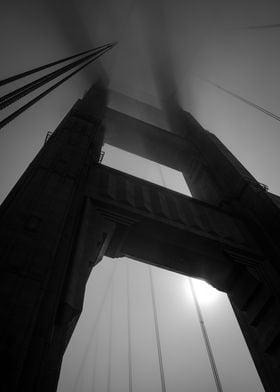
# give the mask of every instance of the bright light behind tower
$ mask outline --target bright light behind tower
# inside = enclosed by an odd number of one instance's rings
[[[205,281],[192,278],[193,285],[196,295],[197,298],[200,303],[209,303],[215,301],[218,297],[220,292],[207,283]]]

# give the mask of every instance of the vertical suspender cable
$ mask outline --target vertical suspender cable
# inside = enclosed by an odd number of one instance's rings
[[[129,381],[129,392],[132,392],[133,385],[132,384],[132,354],[131,333],[131,314],[130,307],[131,309],[130,300],[130,292],[129,281],[130,283],[129,274],[129,266],[126,262],[126,284],[127,304],[127,332],[128,342],[127,340],[128,346],[128,364],[129,370],[128,368],[129,374],[128,373]]]
[[[149,264],[148,269],[150,281],[150,284],[152,300],[152,304],[154,320],[156,338],[157,346],[158,359],[160,371],[160,376],[161,382],[162,392],[166,392],[166,388],[164,372],[162,356],[162,353],[161,344],[159,331],[158,318],[156,306],[155,296],[155,292],[153,279],[151,266]]]
[[[101,300],[94,323],[92,328],[92,332],[89,340],[93,339],[97,329],[102,313],[104,310],[104,306],[114,277],[116,268],[116,264],[114,262],[113,268],[110,275]],[[88,344],[82,360],[81,363],[76,380],[76,381],[73,388],[73,392],[78,392],[78,388],[77,390],[79,380],[81,376],[83,367],[85,366],[86,359],[87,359],[90,347],[90,345]]]
[[[114,290],[113,289],[114,285],[112,283],[110,291],[109,306],[109,327],[108,346],[108,369],[107,388],[107,392],[111,392],[111,383],[112,363],[112,343],[113,323],[113,294]]]
[[[96,329],[95,336],[95,344],[93,350],[94,350],[93,353],[92,371],[93,372],[92,377],[92,392],[96,391],[95,390],[95,382],[96,376],[97,360],[97,356],[99,348],[99,336],[98,329]]]
[[[199,303],[192,282],[191,278],[189,278],[189,282],[190,284],[191,290],[194,300],[195,306],[200,324],[208,356],[213,374],[216,386],[218,392],[223,392],[222,386],[220,380],[217,368],[215,362],[213,353],[211,347],[205,324],[203,318]],[[161,166],[159,165],[158,165],[161,178],[162,182],[163,185],[166,186],[166,184],[162,170]]]
[[[161,384],[162,392],[166,392],[166,387],[164,371],[162,355],[161,343],[160,339],[159,328],[157,310],[156,306],[155,293],[152,269],[150,265],[148,265],[149,278],[150,282],[150,287],[152,300],[152,304],[154,320],[156,338],[157,348],[158,358],[160,373]],[[162,185],[166,185],[165,182],[160,164],[157,164],[160,174],[162,182]]]
[[[214,357],[210,343],[206,328],[202,314],[198,300],[196,294],[191,278],[189,278],[189,281],[193,298],[194,300],[195,306],[197,313],[200,325],[204,340],[209,360],[214,378],[217,390],[217,392],[223,392],[223,391],[219,376]]]
[[[160,164],[158,164],[159,171],[162,183],[162,185],[166,186],[166,184],[163,174],[162,169]]]

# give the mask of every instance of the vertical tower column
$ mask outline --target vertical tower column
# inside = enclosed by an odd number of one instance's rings
[[[89,224],[85,218],[87,214],[92,214],[89,204],[84,195],[90,169],[98,162],[103,141],[103,129],[101,124],[106,105],[106,89],[98,82],[87,93],[84,98],[76,103],[41,150],[4,202],[0,210],[1,278],[1,339],[0,344],[2,363],[1,390],[9,392],[18,391],[52,391],[56,390],[62,356],[79,316],[86,280],[91,267],[95,263],[99,238],[93,239],[90,244],[78,234]],[[92,260],[81,272],[78,262],[85,262],[85,255]],[[91,216],[92,226],[95,218]]]
[[[279,243],[280,223],[280,210],[279,198],[266,191],[223,144],[215,135],[203,129],[197,121],[189,114],[177,108],[170,115],[170,120],[173,130],[185,138],[190,146],[188,153],[185,158],[183,174],[189,186],[193,196],[198,199],[217,206],[237,216],[243,220],[248,230],[254,237],[257,245],[263,254],[263,260],[252,260],[240,256],[228,249],[228,256],[233,262],[242,267],[233,287],[228,293],[241,328],[266,391],[278,391],[280,386],[279,368],[280,364],[280,325],[279,321],[280,313],[280,269],[279,265],[280,249]]]

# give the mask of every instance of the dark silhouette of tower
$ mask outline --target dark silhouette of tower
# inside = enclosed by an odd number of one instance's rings
[[[280,199],[265,190],[215,136],[201,127],[191,115],[177,107],[169,114],[173,133],[161,129],[112,110],[108,110],[106,117],[116,125],[106,130],[102,124],[106,106],[106,87],[99,81],[74,105],[8,196],[0,209],[1,251],[1,356],[3,360],[1,390],[9,392],[19,391],[40,392],[56,390],[63,354],[81,312],[86,281],[92,268],[105,255],[112,257],[126,256],[184,274],[205,279],[215,287],[227,292],[266,391],[280,391],[280,348],[279,265]],[[181,171],[186,179],[194,198],[187,197],[162,187],[106,167],[98,162],[104,140],[111,144]]]

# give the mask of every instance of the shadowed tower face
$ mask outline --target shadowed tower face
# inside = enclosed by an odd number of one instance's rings
[[[177,107],[172,113],[171,127],[175,133],[168,132],[110,109],[106,113],[108,122],[114,125],[105,129],[102,124],[105,114],[107,94],[105,86],[100,82],[93,86],[85,96],[75,104],[37,156],[1,207],[2,283],[3,316],[1,349],[5,362],[5,372],[1,381],[6,391],[55,391],[64,352],[81,312],[86,281],[93,267],[105,255],[113,258],[125,256],[183,274],[204,279],[220,290],[227,292],[266,391],[277,391],[280,385],[279,372],[280,333],[279,316],[279,269],[277,261],[280,253],[278,241],[279,221],[278,197],[267,193],[215,136],[202,128],[191,115]],[[162,187],[99,164],[101,148],[104,141],[183,172],[194,198],[187,197]]]

